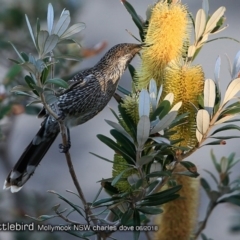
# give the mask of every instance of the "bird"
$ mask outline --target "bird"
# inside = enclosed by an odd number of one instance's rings
[[[3,189],[10,189],[12,193],[18,192],[34,173],[36,168],[47,152],[60,132],[58,120],[61,119],[67,129],[68,137],[68,146],[59,145],[62,152],[66,152],[71,147],[69,128],[82,124],[91,119],[104,109],[117,89],[118,83],[121,77],[129,64],[137,53],[138,55],[144,44],[128,43],[122,43],[114,46],[105,54],[95,66],[86,70],[81,71],[68,81],[69,85],[67,89],[59,92],[56,96],[56,101],[48,106],[60,118],[56,119],[43,108],[39,114],[39,116],[44,118],[39,130],[28,146],[26,148],[15,165],[8,175],[4,183]]]

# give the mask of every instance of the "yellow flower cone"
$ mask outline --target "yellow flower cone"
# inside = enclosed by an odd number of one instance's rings
[[[148,29],[147,30],[145,42],[149,46],[145,48],[142,52],[142,64],[141,69],[137,72],[138,84],[138,89],[146,88],[152,78],[156,81],[158,88],[161,84],[163,79],[163,72],[168,63],[173,60],[182,55],[185,50],[184,46],[184,42],[189,38],[189,23],[188,14],[185,6],[180,3],[168,4],[167,1],[160,1],[153,7]]]
[[[187,124],[180,125],[174,129],[178,132],[170,137],[172,140],[179,139],[184,139],[180,145],[193,147],[197,143],[196,134],[196,114],[195,109],[193,105],[198,106],[198,96],[203,93],[204,85],[204,74],[201,66],[197,65],[193,66],[183,65],[179,62],[172,62],[165,70],[163,89],[163,96],[171,92],[174,94],[174,104],[182,100],[182,106],[179,111],[179,114],[186,113],[190,113],[187,117]]]
[[[199,200],[199,179],[191,178],[186,176],[178,175],[175,178],[175,179],[179,185],[182,185],[182,189],[178,193],[180,194],[180,198],[163,205],[163,213],[156,217],[154,224],[157,224],[159,226],[159,230],[154,233],[153,240],[189,240],[191,236],[193,236],[194,229],[196,225],[197,219],[197,211]],[[176,172],[180,171],[187,171],[184,167],[179,164],[175,170]]]

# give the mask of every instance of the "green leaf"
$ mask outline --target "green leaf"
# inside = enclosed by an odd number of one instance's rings
[[[37,106],[29,106],[25,107],[25,113],[31,115],[36,115],[40,112],[41,108]]]
[[[179,191],[182,187],[183,186],[179,185],[174,187],[173,187],[169,189],[156,193],[146,196],[143,200],[152,200],[163,198],[171,195],[174,194]]]
[[[229,125],[224,125],[224,126],[215,130],[211,135],[211,136],[219,132],[229,130],[239,130],[240,132],[240,127],[236,125],[232,124],[227,124]]]
[[[33,42],[36,48],[37,48],[36,42],[35,39],[31,25],[28,18],[26,14],[25,13],[25,17],[29,31]]]
[[[163,213],[163,210],[161,208],[157,207],[140,207],[136,209],[139,209],[137,210],[145,214],[155,215]]]
[[[147,174],[146,177],[149,178],[162,177],[167,176],[168,177],[172,175],[173,174],[169,171],[154,171],[154,172]]]
[[[58,99],[54,93],[53,91],[45,91],[43,92],[44,94],[46,103],[49,105],[54,103],[58,101]]]
[[[59,38],[59,36],[54,34],[53,34],[49,36],[48,36],[44,44],[43,50],[44,51],[40,54],[44,56],[45,55],[53,50],[56,46],[58,42]]]
[[[211,191],[211,188],[207,181],[203,178],[200,179],[201,183],[202,188],[203,187],[207,194]]]
[[[105,120],[109,125],[115,129],[120,133],[126,137],[130,142],[134,144],[134,142],[131,136],[126,132],[122,126],[116,123],[109,120]],[[115,113],[111,108],[110,110],[115,114]],[[117,118],[119,120],[118,116],[116,115],[115,115]]]
[[[132,136],[135,141],[136,139],[136,135],[137,129],[136,131],[136,126],[131,118],[127,113],[125,108],[123,108],[119,103],[118,108],[118,109],[123,120],[127,127],[126,131],[131,133],[131,137]]]
[[[146,155],[144,156],[143,156],[139,159],[138,164],[140,166],[142,166],[149,163],[154,159],[154,155]]]
[[[134,210],[130,208],[122,215],[121,220],[121,224],[124,225],[128,225],[128,221],[132,218]]]
[[[203,148],[203,146],[212,145],[225,145],[225,141],[224,143],[223,140],[215,140],[217,141],[213,141],[206,144],[202,145]]]
[[[11,109],[12,106],[9,104],[10,105],[1,106],[0,109],[0,119],[1,119],[12,110]],[[1,136],[1,131],[0,133]],[[1,127],[0,129],[1,130]]]
[[[26,75],[24,79],[25,79],[25,81],[30,88],[31,88],[35,95],[36,94],[38,97],[39,95],[39,93],[37,93],[42,91],[42,89],[38,87],[33,79],[28,75]]]
[[[49,35],[51,35],[53,27],[54,21],[54,12],[53,7],[51,3],[48,4],[47,20],[48,29]]]
[[[217,202],[220,203],[231,203],[235,205],[240,206],[240,196],[239,194],[237,195],[233,195],[229,197],[224,198]]]
[[[102,205],[104,205],[102,204],[107,205],[105,204],[110,205],[115,202],[118,202],[118,200],[121,200],[121,197],[113,197],[109,198],[106,198],[95,201],[92,205],[93,207]]]
[[[83,213],[81,212],[80,207],[74,204],[67,199],[61,195],[54,191],[47,191],[50,193],[57,195],[59,198],[60,199],[67,203],[69,205],[78,213],[83,217],[84,217]]]
[[[130,95],[131,93],[131,92],[127,90],[119,85],[118,84],[117,90],[126,95]]]
[[[116,176],[113,180],[111,184],[113,186],[115,186],[121,179],[124,173],[126,173],[126,172],[131,170],[134,168],[129,168],[127,169],[126,169]]]
[[[17,95],[30,97],[36,99],[38,99],[36,97],[32,96],[32,95],[25,92],[19,91],[17,91],[13,92]]]
[[[138,27],[140,34],[140,35],[144,35],[144,31],[143,26],[141,19],[140,19],[132,5],[128,2],[126,1],[122,1],[123,4],[131,16],[133,20],[133,21],[136,25]]]
[[[221,168],[219,163],[218,163],[216,158],[213,152],[213,149],[211,149],[210,154],[211,154],[211,158],[216,170],[217,170],[218,173],[221,173]]]
[[[53,33],[59,36],[60,37],[64,34],[68,27],[70,23],[70,16],[69,11],[65,10],[64,9],[53,31]]]
[[[150,109],[150,97],[148,91],[145,89],[144,89],[140,92],[139,97],[139,118],[140,118],[145,115],[145,116],[149,117]]]
[[[174,195],[169,195],[161,198],[157,198],[153,199],[143,200],[139,205],[140,207],[145,206],[156,206],[161,205],[170,201],[172,201],[178,198],[179,198],[180,195],[178,194],[172,194]]]
[[[217,179],[213,174],[213,173],[205,169],[203,170],[208,173],[210,175],[217,185],[218,185],[218,180]]]
[[[69,60],[76,61],[81,61],[82,59],[82,57],[78,55],[74,55],[67,54],[63,55],[54,56],[54,58],[59,59]]]
[[[140,215],[138,210],[136,209],[134,209],[133,216],[133,224],[136,228],[136,226],[140,226],[141,224],[140,219]],[[134,234],[134,240],[138,240],[140,235],[140,231],[136,231],[135,229]]]
[[[165,129],[165,128],[169,127],[169,126],[173,121],[176,117],[178,113],[177,111],[174,111],[170,112],[166,115],[151,129],[150,133],[153,134]]]
[[[135,163],[134,159],[133,159],[127,154],[125,150],[111,139],[103,135],[99,134],[97,136],[99,140],[106,144],[108,146],[112,149],[117,153],[124,157],[124,159],[128,162],[126,163],[133,164]]]
[[[117,131],[118,130],[112,129],[110,131],[111,135],[115,138],[119,145],[121,145],[129,156],[130,156],[134,159],[135,159],[136,153],[135,145],[131,142],[122,134]]]
[[[54,218],[59,216],[57,215],[42,215],[36,218],[28,215],[24,215],[36,221],[40,221],[40,222],[48,220]]]
[[[134,67],[132,66],[134,65],[129,64],[128,67],[131,77],[134,82],[135,79],[136,71]]]
[[[47,68],[46,66],[42,72],[41,77],[41,83],[43,83],[44,84],[47,79],[50,69],[50,66],[47,66]]]
[[[22,62],[25,62],[23,58],[14,45],[10,42],[9,42],[12,46],[15,51]]]
[[[186,161],[180,161],[179,163],[184,166],[187,170],[193,173],[197,173],[197,168],[192,162]]]
[[[90,152],[89,153],[105,161],[112,163],[121,165],[126,166],[131,166],[127,164],[118,163],[116,163],[113,161],[108,159],[94,153]]]
[[[72,36],[86,28],[86,25],[85,24],[81,22],[82,23],[77,23],[73,25],[65,31],[65,33],[61,36],[62,40],[64,38],[68,38]]]
[[[137,126],[137,138],[138,146],[138,150],[142,150],[144,146],[144,145],[148,139],[150,130],[150,122],[149,117],[145,115],[141,115],[140,119]]]
[[[27,91],[27,92],[32,90],[29,88],[29,87],[21,85],[16,85],[18,86],[14,86],[11,90],[11,92],[22,91],[23,92]]]
[[[151,121],[155,120],[157,116],[161,119],[162,118],[170,111],[171,107],[170,102],[166,100],[163,100],[159,105],[157,109],[153,112],[150,119]]]
[[[67,82],[62,79],[58,78],[53,78],[55,79],[49,79],[45,81],[45,84],[53,84],[59,87],[61,87],[67,89],[69,86]]]

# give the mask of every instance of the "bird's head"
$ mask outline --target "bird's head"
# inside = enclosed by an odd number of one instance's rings
[[[110,49],[100,61],[100,62],[104,62],[112,66],[120,65],[124,67],[124,69],[126,68],[128,64],[133,58],[142,48],[144,44],[123,43],[122,43],[117,45],[116,45]]]

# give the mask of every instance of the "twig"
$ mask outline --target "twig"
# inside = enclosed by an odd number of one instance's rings
[[[196,240],[203,230],[205,229],[208,219],[210,216],[212,212],[217,205],[217,202],[211,202],[209,205],[207,213],[204,220],[201,224],[201,225],[197,231],[194,238]]]
[[[67,162],[70,174],[72,178],[74,184],[76,188],[80,198],[84,206],[85,211],[86,215],[86,220],[89,221],[89,217],[90,217],[93,223],[96,224],[97,224],[97,220],[95,219],[93,214],[86,200],[78,180],[74,169],[69,151],[65,152],[65,155]],[[67,146],[68,140],[67,142],[67,137],[65,125],[63,120],[58,120],[59,125],[62,138],[62,144],[65,146]],[[88,223],[89,225],[89,222]]]

